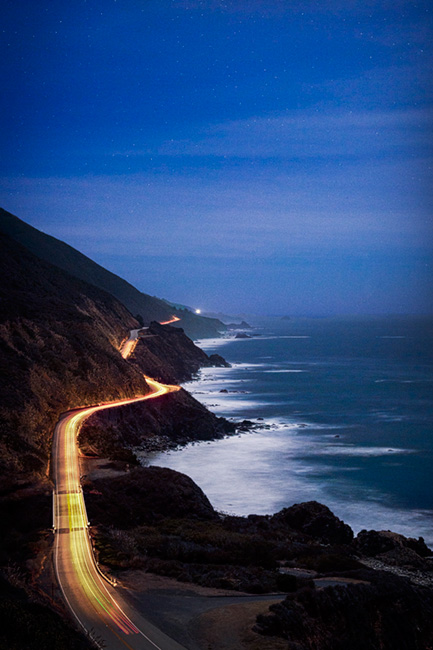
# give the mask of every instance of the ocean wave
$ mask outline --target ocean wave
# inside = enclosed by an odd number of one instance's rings
[[[156,454],[150,463],[171,468],[188,474],[204,491],[217,510],[234,515],[245,516],[252,513],[264,515],[274,513],[293,504],[313,500],[326,504],[334,514],[350,525],[356,534],[362,529],[391,530],[409,536],[422,535],[429,544],[433,543],[433,511],[404,509],[390,505],[390,496],[375,489],[363,487],[361,491],[349,483],[349,475],[359,471],[358,467],[327,464],[319,466],[300,456],[308,442],[305,438],[289,437],[289,455],[286,435],[263,431],[258,433],[247,433],[217,441],[197,443],[177,451]],[[374,452],[381,451],[390,454],[386,448],[374,448]],[[409,451],[393,449],[395,453]],[[277,467],[274,459],[278,459]]]
[[[237,362],[232,363],[232,368],[237,369],[237,368],[249,370],[248,369],[258,368],[262,368],[265,367],[270,364],[260,363],[259,363]]]
[[[213,395],[209,395],[209,399],[200,400],[202,404],[213,411],[220,413],[234,412],[233,403],[236,400],[236,410],[239,414],[238,419],[241,419],[244,411],[255,409],[258,407],[268,406],[269,402],[249,399],[245,399],[243,395],[235,394],[228,394],[222,395],[218,393],[214,393]]]
[[[429,379],[413,379],[409,380],[395,379],[378,379],[374,381],[376,382],[374,383],[388,383],[409,384],[431,383],[433,382],[433,380]]]
[[[262,372],[267,373],[302,373],[307,372],[309,371],[298,369],[273,369],[269,370],[265,370]]]
[[[406,421],[410,420],[410,416],[393,413],[373,411],[367,416],[375,418],[380,421],[391,422],[399,422]]]
[[[316,447],[308,451],[308,455],[316,456],[337,456],[370,457],[394,455],[399,454],[409,454],[416,453],[416,450],[412,449],[381,447],[369,447],[342,445],[337,444],[324,447]]]
[[[360,377],[375,395],[374,401],[366,392],[366,402],[359,406],[352,402],[345,418],[345,401],[340,412],[334,401],[328,404],[320,393],[317,401],[307,400],[285,387],[298,385],[298,380],[290,382],[289,373],[310,372],[302,381],[312,378],[314,391],[321,386],[320,382],[335,378],[335,389],[339,389],[341,377],[340,367],[349,367],[348,379],[352,382],[353,359],[313,356],[300,359],[289,354],[288,349],[299,349],[297,342],[259,347],[258,341],[293,337],[270,336],[253,338],[262,356],[256,356],[253,363],[243,362],[253,347],[239,347],[239,361],[230,368],[212,368],[203,370],[198,381],[188,386],[212,411],[238,421],[245,417],[253,421],[256,426],[253,431],[212,443],[198,444],[189,451],[174,452],[169,460],[171,468],[188,473],[200,485],[217,509],[234,514],[270,514],[297,502],[315,500],[324,503],[357,532],[363,528],[393,530],[410,536],[422,535],[433,543],[433,512],[404,508],[398,502],[400,490],[393,491],[391,480],[382,480],[376,476],[382,466],[398,465],[395,476],[404,476],[403,468],[422,459],[421,446],[418,438],[408,443],[414,448],[406,448],[407,439],[399,433],[404,425],[394,424],[413,417],[405,413],[406,402],[390,400],[389,394],[394,392],[397,397],[404,388],[385,387],[387,383],[394,384],[432,383],[425,371],[413,365],[399,366],[383,363],[372,366],[359,367]],[[268,374],[281,373],[281,379],[275,387],[276,393],[270,393]],[[280,393],[286,400],[284,409],[278,408]],[[275,350],[285,349],[283,356],[270,354]],[[237,339],[218,340],[218,346]],[[322,420],[334,420],[337,424],[324,424]],[[361,429],[352,433],[346,430],[355,427]],[[219,389],[228,389],[229,393],[218,393]],[[370,476],[374,477],[374,483],[366,483]],[[242,387],[252,390],[243,394]],[[406,337],[384,336],[389,339]],[[425,499],[423,503],[430,505],[431,501]],[[380,435],[372,437],[376,429]],[[403,342],[398,348],[406,348]],[[392,437],[395,426],[397,434]]]
[[[219,338],[210,339],[212,338],[195,340],[194,343],[199,347],[204,350],[212,348],[220,347],[230,342],[230,341],[239,340],[232,337],[223,337]]]
[[[398,335],[382,335],[384,336],[379,336],[376,338],[385,339],[403,339],[407,338],[406,336]]]

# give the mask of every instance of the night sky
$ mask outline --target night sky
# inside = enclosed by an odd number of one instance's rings
[[[40,229],[66,241],[147,293],[211,311],[312,315],[359,313],[432,313],[432,151],[433,9],[430,1],[382,0],[293,1],[289,0],[4,0],[2,22],[2,115],[1,206]]]

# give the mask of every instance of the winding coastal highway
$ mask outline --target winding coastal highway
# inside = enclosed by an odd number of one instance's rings
[[[173,323],[181,320],[180,318],[176,316],[172,316],[170,320],[162,322],[159,323],[162,325],[172,324]]]
[[[57,579],[64,598],[74,617],[84,631],[102,648],[117,650],[185,650],[180,645],[148,622],[129,606],[119,593],[119,589],[112,580],[103,575],[96,563],[92,548],[85,504],[80,481],[77,442],[77,435],[84,420],[97,411],[155,398],[167,393],[179,390],[178,386],[165,385],[144,376],[152,392],[143,396],[87,407],[74,409],[62,415],[54,431],[52,458],[54,483],[53,504],[53,526],[55,534],[54,562]],[[129,338],[122,345],[120,351],[124,358],[129,356],[137,343],[139,330],[133,330]]]
[[[120,348],[120,352],[124,359],[130,356],[135,348],[138,341],[139,332],[148,329],[147,327],[142,327],[144,328],[131,330],[129,338],[123,342]],[[167,325],[182,320],[178,317],[172,315],[171,319],[160,323],[160,325]]]

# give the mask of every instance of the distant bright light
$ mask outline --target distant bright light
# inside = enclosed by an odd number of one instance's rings
[[[195,312],[196,314],[200,314],[201,313],[201,309],[196,309]]]

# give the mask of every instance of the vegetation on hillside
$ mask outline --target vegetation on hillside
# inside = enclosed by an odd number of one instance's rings
[[[120,303],[111,296],[74,278],[34,256],[23,247],[0,234],[0,269],[2,280],[0,291],[0,366],[2,370],[2,394],[0,436],[0,459],[2,488],[6,489],[19,479],[28,480],[31,475],[44,473],[50,454],[53,428],[61,412],[73,407],[147,392],[148,388],[140,372],[122,359],[117,349],[128,328],[136,325],[135,320]]]

